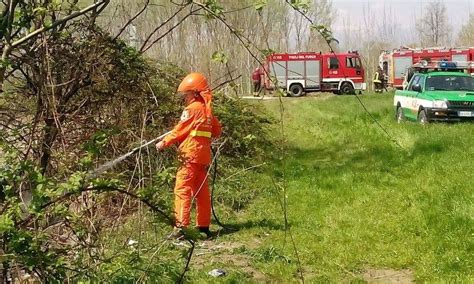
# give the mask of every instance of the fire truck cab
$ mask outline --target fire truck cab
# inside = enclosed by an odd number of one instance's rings
[[[474,48],[422,48],[416,49],[404,47],[401,48],[382,52],[379,59],[379,65],[388,76],[388,85],[398,89],[403,89],[405,79],[409,68],[415,64],[423,62],[440,62],[445,61],[454,62],[460,65],[470,65],[469,72],[474,76]]]
[[[365,74],[358,52],[353,52],[334,54],[335,53],[326,54],[310,52],[294,54],[273,54],[267,57],[263,67],[263,86],[266,90],[283,89],[291,96],[296,97],[300,96],[307,92],[316,92],[323,91],[332,92],[340,94],[351,94],[358,90],[366,90],[365,78]]]

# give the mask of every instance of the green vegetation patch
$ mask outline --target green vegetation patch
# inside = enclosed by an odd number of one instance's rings
[[[288,212],[290,225],[301,260],[306,280],[328,282],[367,280],[366,275],[393,271],[407,274],[416,281],[452,281],[469,282],[473,280],[473,217],[472,172],[474,151],[472,145],[474,134],[471,124],[434,124],[424,127],[414,123],[396,124],[391,103],[392,95],[370,95],[361,97],[367,107],[405,149],[400,149],[382,132],[352,96],[309,97],[300,99],[284,99],[284,121],[286,141],[284,164],[279,159],[280,155],[276,148],[274,163],[268,168],[269,178],[258,185],[263,193],[240,218],[243,223],[252,224],[239,232],[221,239],[245,244],[246,249],[236,250],[235,254],[251,256],[251,266],[270,279],[284,282],[297,280],[298,266],[288,233],[284,233],[280,191],[273,188],[271,177],[282,177],[282,163],[286,166],[285,174],[288,192]],[[276,99],[265,104],[278,118],[280,104]],[[280,141],[280,132],[275,129],[275,140]]]

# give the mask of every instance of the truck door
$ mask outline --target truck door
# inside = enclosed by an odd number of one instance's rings
[[[287,80],[304,80],[305,74],[305,61],[301,60],[297,60],[299,61],[288,61],[287,65],[288,67],[288,75]]]
[[[318,60],[307,60],[306,63],[306,87],[307,89],[318,90],[321,88],[320,81],[321,83],[321,70],[320,61]]]
[[[339,78],[343,75],[340,73],[341,64],[343,64],[335,55],[327,57],[327,62],[328,78]]]
[[[270,73],[274,78],[272,78],[272,81],[276,79],[276,81],[278,85],[273,87],[278,88],[285,88],[286,90],[287,78],[287,61],[272,61],[269,67],[270,69]]]
[[[403,91],[405,94],[405,101],[401,102],[404,113],[404,115],[408,117],[413,119],[417,119],[418,113],[418,107],[417,100],[418,92],[417,92],[413,90],[413,86],[420,83],[421,76],[417,74],[415,74],[410,81],[405,91]]]
[[[345,73],[346,77],[351,78],[360,78],[363,76],[362,71],[362,67],[360,61],[361,60],[357,57],[347,56],[345,62],[346,60],[346,68]]]

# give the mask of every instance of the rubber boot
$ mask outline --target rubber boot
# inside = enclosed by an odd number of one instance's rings
[[[198,231],[201,233],[207,234],[206,235],[206,239],[212,239],[213,235],[209,228],[210,227],[197,227]]]

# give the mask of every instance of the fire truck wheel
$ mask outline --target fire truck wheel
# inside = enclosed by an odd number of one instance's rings
[[[302,95],[304,90],[303,91],[303,87],[299,84],[293,84],[292,86],[291,84],[289,91],[289,95],[292,97],[298,97]]]
[[[346,82],[342,84],[341,89],[341,93],[346,94],[354,94],[354,88],[351,83],[347,82]]]

